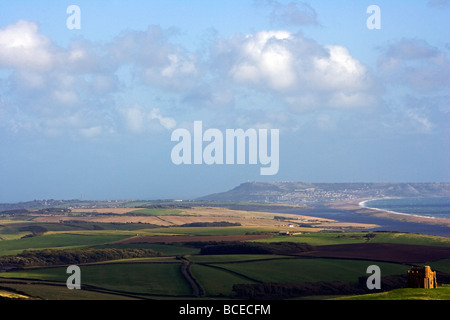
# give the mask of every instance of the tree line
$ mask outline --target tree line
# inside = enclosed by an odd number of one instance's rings
[[[138,258],[161,256],[163,254],[152,249],[130,248],[119,249],[115,248],[98,249],[90,248],[83,248],[81,249],[67,249],[59,250],[55,249],[33,250],[26,250],[19,254],[12,256],[8,256],[0,257],[0,267],[10,267],[19,268],[31,266],[42,266],[65,265],[79,264],[104,261],[110,260]]]

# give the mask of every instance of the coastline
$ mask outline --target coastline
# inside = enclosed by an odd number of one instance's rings
[[[338,209],[352,212],[356,214],[385,218],[398,221],[406,222],[410,222],[431,225],[437,225],[446,227],[450,227],[450,219],[430,217],[396,212],[392,211],[385,210],[377,208],[365,207],[364,204],[368,201],[375,200],[379,200],[371,198],[370,199],[364,198],[366,199],[358,199],[347,201],[332,203],[328,203],[327,206],[334,209]]]

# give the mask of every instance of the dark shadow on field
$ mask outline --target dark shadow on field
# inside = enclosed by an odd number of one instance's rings
[[[303,257],[326,258],[353,259],[372,260],[377,261],[401,263],[407,263],[411,264],[450,258],[450,247],[443,247],[418,245],[383,243],[360,243],[358,244],[346,244],[328,245],[316,246],[314,251],[310,251],[298,253],[298,255]]]

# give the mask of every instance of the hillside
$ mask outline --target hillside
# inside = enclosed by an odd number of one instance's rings
[[[450,300],[450,286],[444,285],[434,289],[406,288],[395,289],[390,291],[378,293],[359,295],[348,297],[336,298],[336,300]]]
[[[366,198],[399,197],[433,197],[437,196],[446,197],[450,196],[450,183],[315,183],[293,182],[270,182],[266,183],[258,182],[248,182],[242,184],[235,188],[225,192],[213,194],[202,197],[196,200],[219,201],[242,201],[265,202],[271,202],[291,204],[299,204],[348,200]]]

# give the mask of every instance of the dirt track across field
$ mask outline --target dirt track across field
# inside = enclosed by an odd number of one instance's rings
[[[378,243],[364,243],[362,244],[351,244],[329,245],[317,246],[315,251],[300,253],[300,256],[320,258],[335,258],[358,259],[383,261],[399,263],[423,263],[443,259],[450,259],[450,247],[444,247],[400,244]]]
[[[218,236],[201,236],[179,235],[174,236],[137,236],[119,241],[114,243],[130,244],[131,243],[181,243],[192,242],[229,241],[241,241],[256,240],[271,237],[271,235],[240,235]]]

